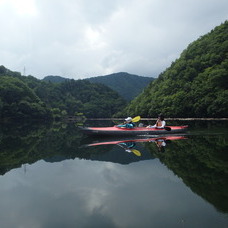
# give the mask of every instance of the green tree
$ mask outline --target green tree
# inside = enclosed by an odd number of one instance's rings
[[[227,58],[228,54],[228,21],[225,21],[224,23],[217,27],[209,33],[201,37],[189,45],[186,50],[183,51],[179,59],[172,63],[170,67],[160,74],[158,78],[154,81],[136,98],[125,108],[123,112],[118,113],[119,117],[127,114],[134,115],[140,115],[146,117],[157,116],[157,114],[162,112],[165,116],[172,117],[227,117],[228,115],[227,93],[228,87],[228,79],[227,75],[228,69],[228,62]]]

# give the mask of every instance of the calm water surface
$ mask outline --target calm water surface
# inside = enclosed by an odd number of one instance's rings
[[[74,123],[66,124],[55,124],[50,126],[33,124],[27,125],[1,125],[0,134],[0,228],[21,227],[25,228],[90,227],[122,227],[126,228],[139,227],[200,227],[215,227],[228,228],[228,141],[227,122],[188,122],[189,130],[186,135],[177,135],[173,138],[151,136],[126,139],[108,138],[89,138],[84,136]],[[103,125],[110,126],[114,123],[101,122],[87,123],[87,125]],[[126,142],[112,143],[117,140]],[[91,145],[98,142],[103,145]],[[144,138],[144,142],[136,141]],[[179,122],[178,125],[184,124]]]

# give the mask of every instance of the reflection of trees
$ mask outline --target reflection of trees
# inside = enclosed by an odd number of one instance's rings
[[[20,167],[24,164],[32,164],[39,160],[43,159],[49,162],[76,158],[97,160],[101,159],[112,160],[119,156],[118,161],[129,162],[135,161],[141,159],[147,153],[142,153],[142,157],[132,156],[131,160],[124,160],[129,153],[106,153],[113,149],[114,145],[109,145],[97,147],[81,147],[83,136],[73,124],[66,125],[61,123],[53,125],[30,124],[25,125],[19,124],[5,125],[1,125],[0,130],[0,176],[6,173],[11,169]],[[228,213],[228,153],[227,155],[228,144],[227,135],[217,135],[215,136],[193,136],[187,140],[173,141],[167,144],[165,148],[165,152],[161,153],[154,142],[142,144],[151,151],[151,153],[159,158],[162,163],[163,163],[177,175],[183,179],[184,183],[188,186],[196,193],[212,204],[219,210]],[[99,157],[99,155],[108,155],[104,158]]]
[[[26,124],[20,123],[6,124],[2,124],[0,128],[0,175],[3,175],[12,169],[20,167],[24,164],[31,164],[42,159],[49,162],[53,162],[68,159],[75,159],[75,158],[96,160],[103,159],[98,156],[104,154],[108,151],[112,151],[113,145],[108,145],[104,147],[99,147],[99,149],[95,147],[86,148],[81,146],[81,141],[83,140],[83,136],[74,123],[68,124],[59,122],[51,125],[30,123]],[[113,158],[109,155],[104,158],[108,160]]]
[[[34,154],[34,150],[39,143],[46,131],[46,129],[43,125],[38,128],[34,125],[29,128],[24,125],[20,125],[15,123],[8,125],[1,125],[0,160],[0,175],[5,173],[13,168],[19,167],[25,163],[33,163],[36,159],[36,155]]]
[[[60,124],[58,125],[44,125],[31,123],[29,124],[23,124],[17,125],[13,124],[9,125],[2,125],[0,133],[0,174],[2,175],[14,168],[21,167],[21,165],[26,163],[31,164],[41,159],[48,159],[52,157],[72,158],[76,158],[76,149],[79,145],[81,136],[76,128],[73,124],[69,125]]]
[[[213,204],[218,210],[227,213],[228,211],[228,191],[227,193],[228,185],[228,156],[227,152],[228,146],[228,141],[223,134],[220,138],[217,134],[217,136],[199,136],[188,140],[180,141],[173,143],[166,147],[166,153],[153,152],[158,150],[154,149],[154,145],[148,145],[150,148],[152,153],[159,158],[162,163],[163,163],[177,175],[182,178],[185,184],[191,188],[191,190],[201,196],[209,202]]]
[[[60,122],[51,125],[30,123],[26,124],[20,124],[2,125],[0,129],[0,175],[3,175],[12,169],[20,167],[24,164],[31,164],[42,159],[48,162],[56,162],[67,159],[75,159],[75,158],[92,160],[111,161],[126,164],[144,159],[151,159],[151,156],[143,156],[139,158],[135,156],[129,157],[124,153],[113,153],[114,145],[109,145],[97,147],[85,147],[81,145],[83,141],[91,141],[84,137],[74,123],[66,124]]]

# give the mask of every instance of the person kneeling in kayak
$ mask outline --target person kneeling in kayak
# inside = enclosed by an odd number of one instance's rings
[[[164,116],[161,114],[159,114],[158,118],[155,125],[152,126],[152,125],[147,126],[147,128],[165,128],[166,123],[164,119]]]
[[[129,117],[125,119],[125,121],[123,125],[117,125],[117,127],[124,128],[134,128],[135,127],[135,123],[132,122],[132,118],[130,117]]]

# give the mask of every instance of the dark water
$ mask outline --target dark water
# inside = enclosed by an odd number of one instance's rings
[[[87,138],[80,132],[75,123],[65,124],[61,123],[52,125],[24,124],[1,125],[0,138],[0,228],[21,227],[25,228],[90,227],[119,227],[123,228],[142,227],[187,227],[228,228],[228,122],[200,122],[188,122],[189,130],[186,135],[178,135],[174,137],[158,137],[154,136],[149,139],[142,136],[128,139],[108,138]],[[112,122],[94,122],[85,124],[94,126],[102,125],[111,126]],[[91,146],[92,143],[108,143],[104,145]],[[109,143],[117,140],[128,142]],[[178,125],[187,124],[178,122]]]

